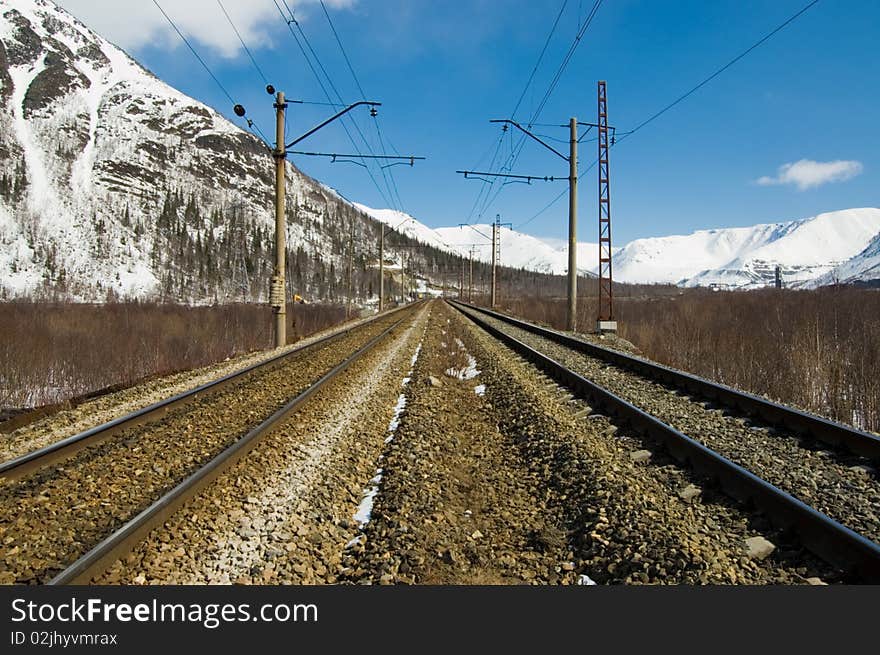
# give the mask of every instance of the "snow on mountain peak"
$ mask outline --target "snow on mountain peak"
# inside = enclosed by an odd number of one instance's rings
[[[686,235],[640,239],[633,241],[616,254],[613,261],[615,279],[624,282],[654,282],[700,286],[716,285],[735,288],[754,288],[773,283],[776,265],[780,266],[786,284],[799,285],[824,275],[836,266],[861,252],[880,230],[880,208],[857,208],[820,214],[816,216],[788,222],[756,225],[751,227],[702,230]]]
[[[826,274],[809,282],[806,286],[815,287],[841,283],[847,284],[856,283],[865,283],[875,285],[880,285],[880,232],[879,232],[860,253],[842,263]]]
[[[430,228],[408,214],[391,209],[376,209],[354,202],[357,208],[397,231],[421,242],[460,256],[469,257],[473,247],[475,260],[487,263],[491,262],[491,224],[479,224],[451,227]],[[567,243],[561,246],[506,227],[500,227],[500,265],[555,275],[565,275],[568,269]],[[578,243],[578,271],[584,275],[592,275],[598,264],[598,244]]]
[[[272,162],[261,142],[213,110],[162,82],[111,43],[47,0],[17,0],[12,7],[0,4],[0,296],[47,296],[96,301],[108,296],[137,297],[169,297],[200,302],[227,297],[234,290],[238,299],[260,299],[268,286],[267,258],[257,254],[269,246],[273,187]],[[321,186],[289,165],[289,243],[305,252],[334,252],[329,239],[340,240],[339,234],[319,227],[326,214],[348,211],[349,205],[323,192]],[[235,266],[234,280],[224,279],[220,268]],[[222,254],[207,248],[223,243]]]
[[[263,143],[214,111],[162,82],[123,52],[48,0],[17,0],[0,4],[0,297],[46,295],[82,300],[99,300],[106,296],[164,297],[201,302],[231,298],[257,300],[264,297],[270,270],[273,189],[272,162]],[[700,230],[691,234],[638,239],[613,253],[613,270],[616,281],[753,288],[771,284],[778,264],[788,285],[811,285],[880,278],[880,208],[859,208],[825,213],[800,220],[734,228]],[[377,227],[365,215],[436,249],[467,257],[472,247],[479,262],[491,262],[490,224],[432,229],[405,213],[350,203],[330,188],[307,177],[289,164],[288,223],[292,283],[302,290],[332,296],[343,261],[349,216],[354,219],[362,252],[373,254]],[[567,242],[541,239],[503,227],[501,231],[501,265],[558,275],[567,273]],[[578,272],[591,275],[598,267],[598,244],[578,243]]]

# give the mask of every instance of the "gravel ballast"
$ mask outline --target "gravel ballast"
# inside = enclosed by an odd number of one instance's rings
[[[408,387],[406,407],[382,460],[382,474],[364,535],[348,547],[344,580],[355,583],[510,584],[732,584],[806,583],[808,578],[834,580],[835,572],[776,533],[759,515],[742,508],[655,452],[645,460],[631,456],[646,446],[622,433],[606,417],[598,416],[446,304],[435,304],[422,350]],[[750,556],[749,541],[757,536],[775,544],[775,550],[762,558]]]
[[[486,321],[656,417],[839,522],[880,544],[880,482],[875,471],[860,458],[844,453],[834,453],[826,446],[786,431],[756,423],[687,396],[674,389],[560,345],[550,340],[490,317],[480,316]]]
[[[406,319],[310,399],[93,582],[108,584],[815,584],[849,581],[839,572],[804,550],[793,537],[774,528],[759,512],[727,497],[709,480],[678,464],[662,448],[590,408],[445,302],[434,301],[383,319],[203,398],[152,423],[127,430],[54,465],[12,481],[0,480],[0,582],[42,583],[397,319]]]
[[[259,369],[217,391],[206,393],[155,422],[123,430],[101,443],[85,449],[67,459],[34,472],[18,480],[0,480],[0,583],[41,583],[47,580],[230,444],[250,430],[359,347],[403,316],[398,313],[378,320],[306,352],[296,354],[266,369]]]
[[[381,477],[373,509],[360,537],[348,547],[344,580],[362,584],[575,584],[578,578],[559,510],[547,504],[536,472],[531,470],[497,425],[494,409],[481,393],[485,390],[482,357],[472,355],[462,323],[442,304],[435,304],[420,353],[407,386],[405,408],[390,438],[381,463]]]
[[[248,455],[223,474],[123,559],[116,562],[97,582],[107,584],[311,584],[336,582],[344,547],[359,532],[353,517],[384,443],[383,426],[387,426],[400,385],[425,320],[425,309],[408,320],[372,350],[316,394],[300,411],[266,437]]]

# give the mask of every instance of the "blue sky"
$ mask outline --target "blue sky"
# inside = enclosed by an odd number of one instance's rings
[[[876,119],[880,90],[880,61],[877,44],[880,2],[823,0],[780,33],[688,99],[611,150],[612,208],[616,246],[636,238],[805,217],[824,211],[880,204],[880,125]],[[456,176],[455,169],[485,167],[502,132],[488,119],[508,117],[525,85],[563,1],[485,0],[444,3],[422,0],[334,0],[326,4],[368,98],[382,102],[379,121],[386,148],[428,157],[427,161],[392,168],[403,209],[432,227],[477,220],[472,210],[482,183]],[[571,116],[596,121],[596,80],[607,80],[610,121],[623,133],[682,94],[804,6],[808,0],[605,0],[537,122],[562,125]],[[229,101],[166,24],[152,2],[139,2],[136,9],[110,0],[60,0],[60,4],[124,48],[165,81],[233,118]],[[273,133],[272,101],[214,0],[174,3],[160,0],[232,95],[267,134]],[[272,0],[223,0],[268,79],[291,98],[326,101]],[[287,1],[345,101],[361,99],[318,3]],[[593,0],[569,0],[550,45],[515,118],[525,121],[543,95]],[[362,167],[298,156],[295,164],[351,199],[376,207],[389,206]],[[479,219],[489,221],[497,213],[517,227],[564,190],[564,182],[507,185]],[[513,173],[567,176],[567,164],[536,144],[526,144]],[[580,179],[580,241],[596,241],[596,169]],[[523,229],[538,236],[557,238],[567,235],[567,201],[564,197]],[[327,106],[293,106],[288,115],[290,136],[303,132],[332,112]],[[337,123],[302,144],[305,149],[351,152],[352,146]],[[381,150],[372,120],[363,109],[355,117],[375,151]],[[595,141],[581,146],[582,163],[596,159]],[[566,139],[564,128],[537,127],[543,136]],[[373,170],[387,196],[378,168]]]

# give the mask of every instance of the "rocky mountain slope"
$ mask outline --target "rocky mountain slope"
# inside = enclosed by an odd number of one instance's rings
[[[47,0],[18,0],[0,4],[0,298],[37,297],[92,301],[118,297],[171,299],[188,302],[265,301],[272,264],[274,161],[261,141],[204,105],[168,86],[102,37]],[[376,281],[375,263],[379,224],[335,193],[288,164],[289,292],[333,300],[345,292],[349,233],[353,225],[355,249],[355,290],[361,299],[369,296]],[[415,254],[424,270],[437,269],[448,254],[426,250]]]
[[[835,284],[862,284],[880,287],[880,233],[878,233],[862,252],[836,267],[830,272],[810,282],[807,286],[814,287]]]
[[[263,142],[208,107],[166,85],[120,50],[48,0],[0,2],[0,300],[18,297],[97,301],[113,298],[169,299],[186,302],[265,301],[273,260],[273,162]],[[824,284],[831,280],[857,281],[879,277],[872,241],[880,232],[880,209],[868,208],[833,212],[797,221],[749,227],[699,231],[689,235],[635,240],[614,253],[614,274],[617,281],[755,287],[770,284],[777,263],[789,285]],[[397,228],[385,241],[390,270],[413,269],[433,282],[453,277],[470,245],[488,240],[473,230],[459,227],[429,228],[407,215],[354,204],[288,164],[288,291],[312,298],[335,300],[346,294],[349,233],[354,231],[354,293],[363,302],[374,296],[378,283],[376,264],[380,224]],[[502,228],[501,261],[505,266],[561,276],[567,269],[566,245]],[[597,244],[580,243],[578,268],[584,276],[596,272]],[[491,261],[490,247],[479,247],[474,257],[481,262]],[[429,247],[408,248],[415,240]],[[492,227],[476,225],[487,236]]]

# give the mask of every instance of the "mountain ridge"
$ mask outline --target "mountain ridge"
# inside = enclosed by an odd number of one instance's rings
[[[0,7],[0,299],[23,297],[91,301],[118,298],[172,299],[183,302],[265,301],[272,269],[274,165],[263,142],[215,111],[166,84],[131,57],[48,0],[17,0],[15,8]],[[791,221],[636,240],[613,252],[615,281],[752,288],[771,284],[776,263],[781,265],[787,284],[812,287],[835,279],[856,282],[880,278],[869,246],[880,231],[880,208],[857,208]],[[488,243],[491,226],[429,228],[405,214],[355,204],[329,186],[308,177],[288,161],[288,292],[334,301],[348,291],[345,275],[350,230],[355,237],[354,293],[360,301],[375,294],[378,273],[375,265],[381,224],[391,225],[407,238],[427,242],[428,249],[402,249],[403,240],[386,239],[386,255],[415,262],[425,276],[442,276],[473,244]],[[501,264],[560,276],[567,271],[566,245],[501,228]],[[578,243],[579,274],[596,274],[598,244]],[[490,262],[490,247],[476,246],[475,260]]]
[[[163,82],[121,50],[48,0],[18,0],[14,7],[0,6],[0,298],[47,298],[91,302],[115,298],[164,299],[194,303],[266,300],[273,263],[274,163],[266,145],[213,110]],[[287,161],[288,292],[331,301],[347,293],[348,234],[355,233],[353,292],[360,302],[373,295],[378,286],[374,260],[379,224],[332,190],[301,172]],[[449,255],[431,250],[415,253],[424,270],[435,270]]]
[[[673,284],[689,287],[702,286],[741,288],[757,288],[774,284],[776,264],[781,267],[783,278],[789,286],[810,286],[834,269],[858,257],[872,239],[880,239],[880,208],[854,208],[824,213],[801,219],[743,227],[701,229],[688,234],[638,239],[613,250],[612,264],[615,280],[619,282]],[[481,224],[471,226],[430,228],[408,214],[392,210],[374,209],[355,202],[357,207],[381,221],[426,243],[466,256],[470,243],[490,243],[491,225]],[[501,232],[501,260],[504,265],[556,275],[567,273],[567,243],[543,239],[502,227]],[[598,243],[578,242],[578,274],[595,276],[598,269]],[[867,265],[857,273],[854,264],[848,278],[856,281],[876,270]],[[490,262],[491,248],[481,247],[476,250],[475,259]]]

